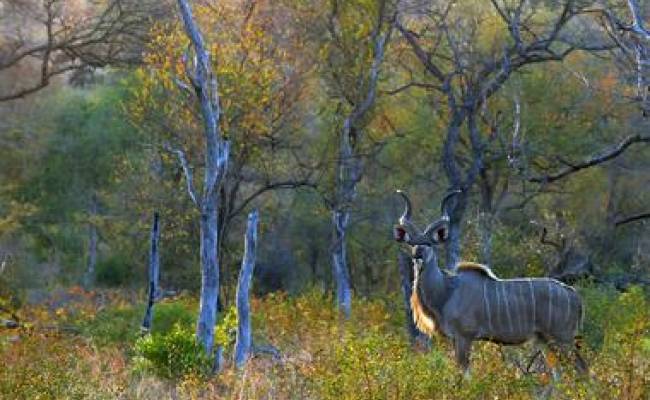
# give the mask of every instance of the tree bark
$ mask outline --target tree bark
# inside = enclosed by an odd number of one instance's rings
[[[452,212],[450,213],[449,232],[449,236],[445,246],[446,252],[446,268],[451,271],[455,271],[459,262],[461,261],[462,253],[462,223],[466,207],[466,192],[462,192],[455,196],[455,205]]]
[[[149,265],[149,290],[147,306],[142,326],[142,332],[149,332],[151,329],[154,303],[160,298],[159,281],[159,269],[160,265],[159,248],[160,231],[159,226],[159,213],[155,211],[152,225],[151,234]]]
[[[196,334],[198,339],[202,344],[207,354],[211,355],[214,342],[214,330],[217,319],[217,306],[219,290],[219,267],[217,253],[218,234],[217,219],[217,213],[215,205],[216,201],[211,201],[205,204],[202,211],[200,219],[200,245],[201,267],[201,286],[199,310],[199,315]]]
[[[236,367],[239,369],[243,368],[250,355],[252,343],[252,332],[250,314],[249,293],[255,265],[257,238],[258,214],[256,209],[249,214],[245,242],[245,250],[238,282],[236,298],[237,306],[238,326],[234,357]]]
[[[451,111],[451,118],[447,129],[447,133],[443,148],[442,166],[447,176],[450,188],[463,190],[462,175],[456,160],[455,148],[460,138],[461,128],[465,118],[465,114],[456,110],[455,100],[453,96],[449,96],[449,102]],[[466,193],[462,192],[455,196],[452,202],[453,206],[451,210],[443,210],[450,216],[449,229],[449,236],[445,246],[446,252],[446,268],[451,271],[455,271],[456,266],[461,259],[461,252],[462,230],[461,226],[464,215]]]
[[[334,233],[332,251],[333,277],[336,284],[336,299],[337,307],[341,310],[347,319],[351,314],[351,299],[352,295],[351,290],[350,277],[347,262],[346,246],[345,237],[350,215],[349,212],[336,210],[333,214]]]

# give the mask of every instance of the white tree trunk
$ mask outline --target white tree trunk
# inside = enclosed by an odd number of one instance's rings
[[[340,311],[342,311],[346,318],[349,318],[351,314],[351,296],[352,298],[349,270],[346,257],[346,241],[345,237],[349,218],[349,212],[343,211],[333,211],[333,218],[334,232],[332,249],[333,277],[336,284],[336,304]]]
[[[249,214],[246,234],[245,239],[245,250],[239,277],[236,296],[238,323],[238,327],[234,358],[235,364],[238,369],[243,368],[251,353],[252,339],[252,332],[250,314],[249,293],[255,265],[257,238],[258,212],[255,210]]]
[[[194,56],[185,58],[194,60],[193,66],[186,65],[186,73],[199,101],[204,128],[205,148],[204,147],[205,167],[202,195],[199,199],[193,185],[192,173],[182,151],[176,151],[185,174],[189,196],[200,211],[200,247],[202,279],[199,312],[196,331],[197,339],[203,346],[207,355],[212,356],[214,341],[214,330],[217,317],[217,306],[219,290],[218,225],[219,193],[228,165],[230,150],[230,143],[222,137],[219,121],[220,109],[217,79],[212,70],[210,58],[198,26],[193,18],[191,8],[187,0],[178,0],[181,16],[185,31],[192,45]],[[215,367],[220,367],[216,362]]]

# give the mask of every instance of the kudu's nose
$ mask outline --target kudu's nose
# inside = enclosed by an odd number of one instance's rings
[[[422,247],[424,246],[415,246],[412,251],[412,258],[422,260],[424,260],[425,254],[425,249]]]

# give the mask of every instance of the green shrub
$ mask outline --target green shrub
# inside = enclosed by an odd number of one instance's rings
[[[101,311],[92,318],[81,323],[82,330],[84,334],[92,338],[95,343],[102,346],[113,344],[123,344],[127,346],[131,346],[138,336],[140,323],[143,316],[144,307],[112,307]]]
[[[96,282],[99,286],[112,287],[128,286],[134,282],[137,278],[134,267],[128,260],[121,256],[112,256],[112,257],[98,262],[96,273]]]
[[[176,301],[174,302],[165,302],[154,305],[152,327],[152,332],[163,334],[171,332],[175,325],[179,325],[185,328],[190,328],[195,325],[196,317],[196,308],[185,303]]]
[[[233,305],[221,314],[222,317],[215,329],[215,344],[223,346],[227,352],[236,339],[236,333],[238,321],[236,309]]]
[[[585,309],[585,315],[583,323],[582,335],[590,348],[597,350],[602,347],[612,311],[616,305],[618,292],[614,288],[601,285],[596,286],[592,283],[586,282],[581,282],[579,292],[583,300],[583,305]]]
[[[206,375],[210,370],[210,359],[206,355],[202,347],[195,337],[194,330],[177,323],[169,332],[164,334],[156,333],[139,338],[135,343],[135,370],[141,372],[149,372],[166,379],[178,379],[187,375]]]
[[[91,318],[80,322],[82,332],[87,336],[92,338],[97,345],[122,344],[131,347],[140,334],[140,328],[145,309],[145,305],[141,303],[133,306],[109,307],[99,312]],[[190,309],[190,305],[180,302],[160,303],[154,306],[153,316],[152,331],[161,334],[167,334],[171,332],[176,324],[184,328],[192,329],[195,322],[195,310]]]

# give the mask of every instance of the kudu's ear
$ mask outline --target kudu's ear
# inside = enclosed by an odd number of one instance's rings
[[[393,228],[393,237],[395,241],[399,242],[403,242],[406,240],[407,234],[407,233],[404,227],[400,225],[395,225]]]
[[[426,229],[424,235],[430,240],[432,244],[441,244],[447,241],[449,234],[449,222],[447,218],[444,217],[439,220],[429,225]]]
[[[447,241],[449,232],[448,227],[446,224],[442,226],[436,230],[433,238],[432,238],[434,242],[441,244]]]

